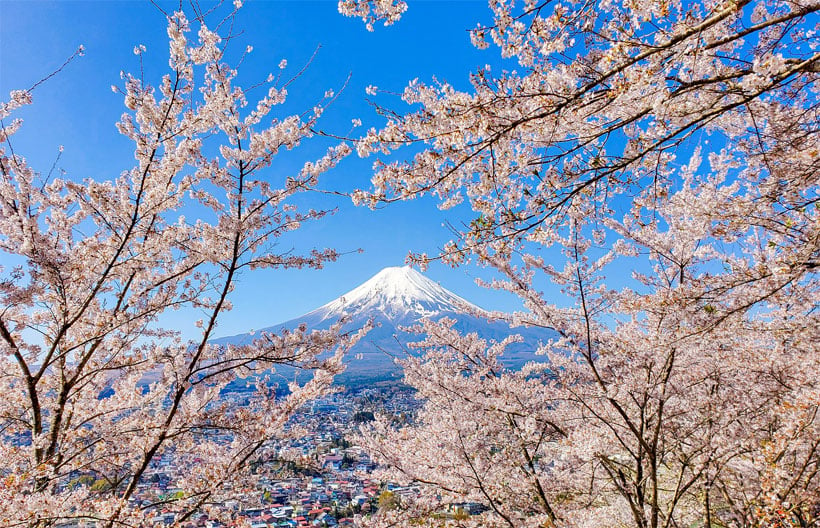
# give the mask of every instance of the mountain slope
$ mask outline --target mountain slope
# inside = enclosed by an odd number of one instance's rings
[[[475,315],[484,312],[481,308],[458,296],[409,267],[390,267],[382,270],[364,283],[336,299],[300,317],[261,330],[271,332],[294,328],[303,323],[310,329],[325,329],[345,315],[350,319],[343,329],[348,330],[359,328],[372,318],[377,325],[351,350],[347,371],[339,378],[344,383],[401,378],[401,372],[394,362],[394,357],[403,357],[407,353],[406,344],[421,339],[419,335],[406,332],[400,328],[415,324],[424,318],[438,320],[444,317],[454,319],[456,328],[465,333],[474,332],[488,340],[501,340],[511,334],[520,334],[525,341],[510,346],[504,356],[504,363],[511,368],[518,368],[535,357],[533,353],[539,343],[550,339],[554,334],[548,330],[528,328],[510,328],[506,323],[499,321],[490,322],[486,319]],[[251,342],[253,334],[240,334],[213,340],[214,344],[239,344]]]

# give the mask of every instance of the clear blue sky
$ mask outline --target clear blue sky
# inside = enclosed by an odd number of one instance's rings
[[[145,44],[146,78],[156,81],[168,65],[164,16],[148,2],[88,1],[0,1],[0,92],[5,100],[10,89],[27,88],[59,66],[81,43],[86,49],[85,56],[73,61],[65,70],[35,90],[34,105],[17,114],[26,121],[13,146],[39,170],[48,172],[60,144],[66,146],[60,164],[69,177],[109,179],[133,163],[130,143],[117,134],[114,125],[123,111],[121,96],[111,92],[110,85],[120,83],[120,70],[139,72],[139,63],[132,51],[135,45]],[[434,76],[466,89],[469,72],[484,64],[499,65],[498,49],[479,51],[470,45],[467,30],[490,17],[485,1],[414,1],[402,21],[388,28],[378,26],[373,34],[366,31],[362,22],[338,15],[335,1],[250,1],[241,9],[236,26],[242,33],[235,49],[255,48],[240,71],[240,81],[249,84],[275,71],[280,60],[286,58],[293,73],[321,46],[307,73],[291,89],[288,109],[295,112],[313,105],[329,87],[338,90],[350,73],[351,79],[343,94],[323,117],[322,129],[341,134],[348,132],[352,118],[361,118],[366,128],[382,122],[366,101],[365,87],[371,85],[398,92],[414,77],[428,82]],[[431,199],[392,205],[378,211],[354,207],[345,199],[324,196],[315,204],[340,208],[337,216],[299,231],[299,247],[335,247],[345,252],[363,248],[363,254],[353,252],[321,272],[303,270],[255,272],[244,275],[233,299],[235,308],[221,321],[219,335],[228,335],[290,319],[320,305],[354,287],[384,267],[402,264],[408,250],[433,252],[449,238],[441,223],[459,213],[440,213]],[[483,270],[472,268],[453,269],[434,263],[427,276],[485,308],[510,310],[519,306],[513,297],[480,289],[472,283],[475,275],[488,276]],[[325,187],[344,190],[368,186],[372,159],[361,160],[352,155],[324,179]],[[324,147],[319,141],[297,151],[301,155],[315,155]],[[406,108],[398,98],[380,97],[379,102],[401,110]]]

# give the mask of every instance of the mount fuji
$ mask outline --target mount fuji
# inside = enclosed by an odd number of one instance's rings
[[[485,314],[484,310],[444,288],[410,267],[389,267],[382,270],[361,285],[324,305],[295,319],[261,329],[267,332],[275,332],[305,324],[308,329],[325,329],[345,315],[350,319],[343,331],[358,329],[371,319],[377,324],[350,352],[346,371],[337,378],[343,383],[354,384],[401,378],[400,367],[395,364],[394,358],[406,356],[406,343],[420,340],[424,336],[403,331],[402,327],[411,326],[426,318],[437,320],[446,317],[456,320],[455,327],[463,333],[475,332],[484,339],[499,341],[512,334],[520,334],[523,342],[513,344],[506,349],[503,360],[507,368],[519,368],[526,362],[536,358],[534,353],[540,342],[545,342],[556,335],[552,331],[539,328],[512,328],[503,321],[492,321],[474,314]],[[252,341],[254,334],[247,333],[212,340],[213,344],[244,344]]]

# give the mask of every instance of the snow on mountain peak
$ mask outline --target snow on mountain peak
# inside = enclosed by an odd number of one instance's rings
[[[339,316],[343,314],[354,314],[373,311],[378,311],[391,318],[413,314],[417,316],[431,316],[443,312],[464,312],[466,308],[481,311],[481,309],[449,291],[408,266],[402,267],[389,267],[382,270],[361,285],[316,310],[314,314],[321,314],[323,319]]]

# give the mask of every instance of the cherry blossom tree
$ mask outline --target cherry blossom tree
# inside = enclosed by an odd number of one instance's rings
[[[210,28],[203,14],[168,13],[169,70],[156,85],[129,74],[113,91],[122,94],[127,109],[117,125],[120,133],[134,143],[134,166],[116,177],[84,180],[43,177],[12,146],[21,121],[9,119],[19,107],[32,103],[33,90],[16,90],[0,108],[0,251],[18,264],[3,270],[0,279],[0,522],[4,526],[53,526],[72,522],[108,526],[143,526],[160,511],[173,513],[178,524],[200,510],[218,519],[219,505],[230,499],[242,500],[254,489],[250,467],[300,404],[328,391],[334,374],[342,370],[341,357],[362,333],[341,334],[339,325],[325,331],[295,330],[261,336],[251,345],[218,347],[211,344],[220,314],[231,308],[229,298],[240,274],[256,269],[321,268],[339,255],[332,248],[303,253],[275,251],[276,242],[305,222],[322,219],[329,211],[299,210],[293,197],[316,187],[318,177],[347,155],[350,147],[338,143],[291,175],[267,171],[277,154],[300,146],[333,96],[328,93],[303,114],[275,117],[275,107],[284,103],[292,80],[281,71],[251,89],[263,96],[249,106],[250,90],[236,84],[237,70],[228,64],[226,31],[232,15]],[[161,328],[159,317],[178,307],[202,312],[197,339],[183,340],[176,329]],[[146,484],[161,459],[182,467],[174,495],[159,497],[146,490]],[[277,398],[270,374],[280,365],[306,370],[309,375],[290,382],[288,396]],[[236,406],[220,395],[229,383],[249,375],[248,405]],[[138,45],[137,56],[152,52]]]
[[[385,466],[384,480],[418,485],[420,496],[368,520],[375,525],[712,527],[717,526],[817,526],[820,521],[820,276],[820,159],[818,2],[812,1],[738,1],[520,2],[490,1],[494,22],[470,31],[478,48],[498,47],[504,70],[481,69],[472,74],[470,90],[461,91],[446,83],[411,82],[402,95],[410,110],[382,109],[387,122],[358,141],[359,155],[378,155],[372,190],[357,193],[358,202],[371,205],[429,194],[439,197],[442,209],[470,206],[472,220],[454,228],[454,239],[436,256],[412,255],[422,267],[433,257],[457,266],[469,260],[496,269],[499,278],[484,285],[518,294],[525,309],[507,318],[514,324],[550,328],[560,336],[540,347],[544,358],[517,372],[504,371],[498,359],[506,345],[459,334],[447,320],[423,324],[422,356],[405,361],[406,380],[425,402],[414,423],[397,427],[382,418],[361,439]],[[358,16],[398,16],[380,2],[360,2],[358,11],[340,3],[343,12]],[[471,516],[458,511],[466,503],[480,503],[483,513]],[[409,160],[389,155],[407,145],[418,146]],[[563,296],[542,293],[549,284]]]

